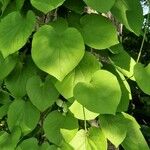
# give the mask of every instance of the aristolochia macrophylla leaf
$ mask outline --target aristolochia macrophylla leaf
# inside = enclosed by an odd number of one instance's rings
[[[145,67],[143,67],[145,66],[139,63],[137,63],[134,68],[134,76],[136,81],[138,85],[141,89],[142,91],[149,95],[150,95],[150,64]]]
[[[75,86],[74,91],[74,96],[79,103],[83,105],[87,109],[96,113],[105,114],[115,114],[119,103],[121,98],[121,91],[119,83],[116,77],[111,73],[107,71],[103,70],[98,70],[100,71],[95,72],[92,78],[90,83],[82,82],[80,82]]]
[[[45,1],[41,0],[30,0],[32,5],[39,10],[46,14],[47,13],[56,8],[63,4],[63,2],[66,0],[43,0]]]
[[[45,25],[41,27],[37,33],[35,33],[32,44],[32,57],[36,65],[42,70],[53,76],[59,80],[62,81],[66,75],[76,67],[82,58],[84,54],[84,43],[81,34],[74,28],[68,28],[62,32],[57,32],[57,28],[55,31],[55,28],[49,25]]]
[[[21,16],[20,12],[13,12],[9,14],[3,19],[1,20],[0,25],[0,50],[4,58],[5,58],[9,55],[17,51],[24,46],[32,32],[34,28],[35,24],[35,16],[32,11],[29,11],[25,17],[23,16]]]
[[[140,35],[143,24],[144,19],[143,15],[143,11],[139,0],[116,0],[114,5],[111,10],[112,13],[117,19],[119,21],[125,25],[127,29],[128,29],[138,35]]]
[[[101,12],[105,12],[109,11],[114,4],[115,2],[115,0],[84,0],[85,3],[93,9],[97,11],[103,13]]]
[[[40,78],[39,76],[34,76],[28,80],[26,87],[27,93],[31,101],[39,110],[43,112],[45,110],[53,104],[57,99],[59,95],[59,94],[52,83],[49,78],[46,78],[45,82],[43,83]]]
[[[81,23],[81,28],[82,26],[81,32],[83,36],[85,43],[89,46],[96,49],[104,49],[114,45],[118,43],[117,31],[116,30],[114,25],[105,17],[99,15],[93,14],[89,15],[86,15],[82,17],[80,21]]]

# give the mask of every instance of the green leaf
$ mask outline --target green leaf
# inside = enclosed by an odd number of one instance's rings
[[[124,24],[127,29],[133,32],[138,35],[141,33],[141,29],[143,25],[144,18],[143,17],[143,11],[139,0],[116,0],[115,4],[111,10],[112,14],[117,18],[117,20]]]
[[[7,76],[9,75],[12,70],[13,70],[16,64],[18,59],[17,55],[11,55],[4,59],[1,53],[0,54],[0,80],[2,80]]]
[[[41,11],[46,14],[52,10],[57,8],[58,7],[62,5],[65,0],[43,0],[45,1],[41,0],[30,0],[32,5],[37,9]]]
[[[128,122],[124,117],[122,114],[118,114],[116,115],[101,115],[99,116],[100,122],[101,127],[104,134],[107,139],[113,144],[117,147],[122,143],[126,136],[127,130],[128,130],[126,126]]]
[[[57,99],[59,95],[59,94],[52,83],[48,77],[46,78],[44,83],[42,82],[39,76],[34,76],[27,81],[27,85],[26,87],[27,93],[32,103],[42,112],[52,105]]]
[[[23,47],[27,41],[33,30],[35,25],[35,16],[32,11],[28,11],[26,17],[20,16],[22,15],[18,12],[13,12],[9,14],[3,19],[1,20],[0,25],[0,50],[2,53],[4,58],[5,58],[9,55],[16,52],[17,51]]]
[[[150,83],[150,62],[145,68],[143,64],[137,63],[134,67],[134,76],[137,83],[139,87],[140,87],[143,92],[149,95],[150,95],[150,87],[148,83]]]
[[[116,52],[117,50],[117,54],[111,55],[110,57],[111,61],[114,65],[115,66],[116,66],[119,71],[128,78],[132,79],[130,80],[135,80],[134,76],[133,78],[133,73],[134,65],[136,64],[135,60],[131,57],[130,56],[123,48],[124,47],[120,44],[116,45],[110,48],[110,49],[112,52]]]
[[[81,129],[81,131],[80,129],[69,144],[75,149],[73,150],[107,150],[107,141],[102,132],[101,129],[97,128],[90,128],[88,132],[85,132],[87,131]]]
[[[115,0],[84,0],[85,3],[93,9],[99,12],[103,13],[104,11],[104,13],[109,11],[114,4],[115,2]]]
[[[97,113],[92,112],[85,108],[84,107],[85,114],[85,118],[84,117],[83,106],[79,103],[77,101],[73,101],[75,102],[69,107],[69,109],[73,114],[75,118],[82,120],[84,120],[86,117],[86,120],[91,120],[96,118],[99,114]]]
[[[11,103],[11,101],[8,94],[5,93],[0,91],[0,119],[1,119],[6,115],[7,115],[8,110]]]
[[[75,118],[74,119],[72,115],[68,114],[65,116],[60,113],[61,112],[54,111],[50,113],[46,118],[44,122],[44,129],[46,136],[49,140],[51,142],[57,145],[61,145],[61,143],[63,139],[61,134],[60,131],[61,128],[64,129],[72,130],[72,135],[74,135],[78,129],[78,123],[76,119]],[[71,136],[70,138],[72,138]]]
[[[129,123],[127,124],[125,124],[125,125],[128,130],[126,137],[122,144],[123,148],[126,150],[149,150],[148,143],[147,145],[146,141],[143,136],[139,128],[140,128],[139,125],[134,118],[126,114],[123,115],[128,119]]]
[[[10,105],[8,112],[8,119],[7,121],[9,129],[11,130],[16,126],[20,126],[21,129],[23,134],[26,134],[32,131],[36,126],[39,120],[40,114],[40,112],[28,101],[26,102],[21,99],[17,100],[13,100],[15,101]]]
[[[86,44],[91,47],[97,49],[104,49],[114,45],[118,43],[117,32],[115,28],[111,22],[106,18],[102,16],[94,14],[90,14],[92,15],[86,15],[82,17],[80,21],[82,29],[81,28],[81,32],[83,36],[85,43]]]
[[[32,44],[32,57],[36,65],[42,70],[48,73],[56,78],[61,81],[62,81],[65,76],[76,67],[82,58],[84,54],[84,45],[82,37],[78,31],[74,28],[68,28],[62,32],[57,32],[54,27],[47,25],[45,25],[40,28],[38,32],[35,33]]]
[[[109,71],[114,74],[117,78],[121,89],[121,94],[122,92],[120,102],[117,109],[117,112],[121,112],[126,111],[128,110],[129,102],[132,98],[131,91],[130,87],[126,79],[123,74],[118,71],[113,65],[109,65],[105,66],[105,69]]]
[[[100,71],[95,72],[92,78],[90,83],[87,83],[81,82],[76,85],[74,89],[74,96],[78,102],[84,106],[84,107],[93,112],[103,114],[115,114],[117,107],[120,101],[121,95],[121,90],[118,82],[116,77],[111,73],[107,71],[103,70],[98,70]]]
[[[58,91],[67,99],[73,97],[73,89],[78,82],[88,82],[90,81],[93,74],[95,72],[100,69],[100,64],[93,55],[87,52],[86,52],[83,58],[77,67],[64,78],[61,82],[59,81],[57,81],[55,85]]]
[[[0,146],[1,150],[14,150],[16,146],[19,141],[19,139],[21,135],[21,131],[19,127],[15,127],[12,131],[11,134],[9,134],[6,132],[0,132]]]
[[[26,92],[26,84],[28,79],[32,77],[36,73],[36,69],[33,63],[30,59],[26,59],[26,62],[24,64],[21,62],[18,63],[16,67],[11,73],[5,80],[5,82],[7,89],[11,92],[14,97],[19,98],[25,96]]]

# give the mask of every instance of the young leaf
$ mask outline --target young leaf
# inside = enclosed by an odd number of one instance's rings
[[[32,103],[42,112],[52,105],[57,99],[59,95],[59,94],[52,83],[49,78],[46,78],[45,82],[43,84],[39,76],[34,76],[27,81],[27,85],[26,87],[27,93]]]
[[[26,102],[21,99],[17,100],[13,100],[15,101],[10,105],[8,112],[8,121],[7,119],[9,129],[12,130],[15,126],[19,126],[21,129],[23,134],[26,134],[32,131],[36,126],[39,120],[40,114],[40,112],[31,104],[32,103],[28,101]]]
[[[78,102],[84,106],[84,107],[93,112],[103,114],[115,114],[117,107],[120,101],[121,95],[121,90],[118,82],[116,77],[111,73],[107,71],[103,70],[98,70],[100,71],[95,72],[92,78],[90,83],[87,83],[81,82],[76,85],[74,89],[74,96]]]
[[[58,7],[62,5],[65,0],[43,0],[45,1],[41,0],[30,0],[32,5],[39,10],[46,14],[52,10],[57,8]]]
[[[55,144],[60,146],[63,139],[61,134],[60,131],[61,128],[64,129],[72,130],[72,136],[70,136],[70,138],[77,132],[78,128],[78,123],[76,119],[72,116],[69,114],[65,116],[61,114],[61,113],[57,111],[54,111],[50,113],[46,118],[44,122],[44,129],[46,136],[49,140],[50,141]]]
[[[0,50],[4,58],[5,58],[9,55],[14,53],[23,47],[27,41],[33,30],[35,25],[35,16],[32,11],[28,11],[26,17],[21,16],[21,14],[20,13],[16,11],[9,14],[3,19],[1,20],[0,25]]]
[[[104,13],[108,12],[114,4],[115,2],[115,0],[84,0],[85,3],[93,9],[99,12]]]
[[[102,16],[94,14],[90,14],[92,15],[86,15],[82,17],[80,21],[82,29],[81,30],[82,36],[83,34],[83,38],[85,42],[85,44],[86,44],[91,47],[97,49],[104,49],[114,45],[118,43],[117,32],[115,28],[111,22],[106,18]]]
[[[67,99],[73,97],[73,89],[78,82],[88,82],[90,81],[93,74],[95,72],[100,69],[100,64],[93,55],[87,52],[86,52],[83,58],[77,67],[64,78],[61,82],[59,81],[57,81],[55,85],[58,91]]]
[[[150,80],[150,64],[149,64],[145,67],[143,67],[145,66],[139,63],[137,63],[134,67],[134,76],[137,83],[139,87],[140,87],[143,92],[149,95],[150,95],[150,84],[149,86]]]
[[[82,37],[78,31],[74,28],[68,28],[62,32],[57,32],[52,26],[48,25],[45,25],[41,27],[37,33],[35,33],[32,44],[32,57],[36,65],[42,70],[48,73],[56,78],[61,81],[63,80],[66,75],[76,67],[82,58],[84,54],[84,45]]]

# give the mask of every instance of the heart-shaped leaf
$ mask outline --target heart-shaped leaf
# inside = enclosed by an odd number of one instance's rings
[[[66,0],[43,0],[45,1],[41,0],[30,0],[32,5],[39,10],[46,14],[52,10],[58,7],[63,4],[63,2]]]
[[[145,66],[139,63],[137,63],[134,68],[134,76],[136,81],[138,85],[141,89],[142,91],[149,95],[150,95],[150,64],[145,67],[143,67]]]
[[[126,124],[127,126],[128,122],[124,116],[122,115],[124,114],[118,114],[116,115],[101,115],[99,116],[100,122],[101,127],[104,134],[107,139],[113,144],[117,147],[122,143],[126,136],[127,130]]]
[[[29,11],[26,16],[27,17],[20,16],[22,15],[18,12],[13,12],[6,16],[5,18],[1,20],[0,25],[0,51],[1,51],[4,58],[5,58],[9,55],[17,51],[24,46],[27,41],[28,38],[31,34],[34,28],[35,24],[35,16],[32,11]]]
[[[61,145],[62,139],[63,139],[61,134],[60,131],[61,127],[63,129],[66,129],[71,130],[72,134],[76,133],[78,129],[78,124],[77,119],[76,119],[70,114],[65,115],[67,116],[62,115],[61,113],[57,111],[54,111],[50,113],[46,118],[44,122],[44,129],[46,136],[51,142],[56,144],[57,145]]]
[[[28,80],[26,88],[27,92],[28,95],[31,101],[39,110],[43,112],[45,110],[53,104],[57,99],[59,94],[50,80],[50,78],[46,78],[45,83],[42,83],[42,82],[39,76],[34,76]]]
[[[140,130],[140,126],[135,119],[131,116],[127,114],[123,113],[124,117],[128,120],[128,123],[123,125],[126,126],[127,130],[128,130],[127,133],[126,137],[122,143],[123,148],[126,150],[149,150],[149,148],[148,144],[147,144],[145,139]]]
[[[95,72],[100,69],[100,64],[96,58],[97,57],[95,57],[91,54],[87,52],[86,52],[83,58],[77,67],[66,76],[63,80],[64,81],[57,81],[55,85],[58,91],[67,99],[73,97],[73,89],[78,82],[88,82],[90,81],[93,74]]]
[[[26,84],[28,79],[32,77],[32,76],[36,74],[36,67],[33,63],[31,59],[27,59],[25,63],[24,61],[24,65],[22,62],[18,62],[18,63],[15,68],[9,75],[5,80],[5,83],[7,88],[11,93],[14,97],[19,98],[23,97],[24,95],[25,97],[26,91]]]
[[[8,119],[7,121],[9,129],[12,130],[15,126],[19,126],[21,129],[23,134],[26,134],[32,131],[36,126],[39,120],[40,116],[40,112],[33,106],[31,102],[28,101],[26,102],[21,99],[16,99],[18,100],[14,100],[14,101],[10,106],[8,112]]]
[[[90,14],[92,15],[86,15],[82,17],[80,21],[82,29],[81,28],[81,32],[83,36],[85,43],[89,46],[96,49],[104,49],[114,45],[118,43],[117,31],[116,30],[112,23],[106,18],[102,16],[94,14]]]
[[[138,35],[141,33],[141,29],[143,25],[143,21],[144,19],[143,15],[143,11],[139,0],[116,0],[114,5],[111,10],[112,14],[117,18],[117,20],[124,24],[126,28]]]
[[[114,4],[115,2],[115,0],[84,0],[85,3],[93,9],[97,11],[102,13],[103,12],[108,12]]]
[[[58,32],[52,26],[48,25],[44,25],[35,33],[32,44],[32,57],[36,65],[42,70],[57,78],[58,80],[62,81],[65,76],[76,67],[82,58],[84,54],[84,43],[81,34],[74,28],[68,28],[62,32]]]
[[[107,71],[103,70],[98,70],[100,71],[95,72],[92,78],[90,83],[87,83],[81,82],[76,85],[74,89],[74,95],[77,101],[81,104],[86,108],[91,111],[102,114],[115,114],[117,107],[120,101],[121,95],[121,90],[118,82],[116,77],[111,73]]]

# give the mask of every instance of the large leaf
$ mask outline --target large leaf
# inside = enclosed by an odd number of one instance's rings
[[[127,131],[127,127],[126,126],[128,122],[124,117],[122,114],[119,114],[115,115],[101,115],[99,116],[100,122],[101,127],[104,134],[109,141],[117,147],[122,143],[126,136]]]
[[[73,89],[78,82],[88,82],[90,81],[93,74],[95,72],[100,69],[100,65],[98,61],[93,55],[89,53],[85,53],[85,54],[82,60],[77,67],[64,78],[63,81],[57,81],[55,85],[58,91],[67,99],[73,97]]]
[[[11,55],[4,59],[1,53],[0,54],[0,80],[3,80],[14,68],[16,64],[18,59],[17,60],[17,55]]]
[[[102,13],[103,12],[108,12],[114,4],[115,2],[115,0],[84,0],[85,3],[93,9],[97,11]]]
[[[32,44],[32,57],[36,65],[42,70],[57,78],[57,79],[61,81],[66,75],[76,67],[82,58],[84,54],[84,45],[82,37],[78,31],[74,28],[69,28],[63,29],[65,30],[61,32],[57,32],[54,27],[47,25],[45,25],[40,28],[38,32],[35,33]]]
[[[34,76],[27,81],[27,85],[26,87],[27,93],[31,101],[40,111],[44,111],[45,110],[53,104],[57,99],[59,95],[59,94],[52,83],[48,77],[46,79],[44,83],[41,80],[39,76]]]
[[[94,14],[90,14],[92,15],[86,15],[82,17],[80,21],[81,23],[81,28],[82,26],[81,32],[83,36],[85,43],[89,46],[96,49],[104,49],[114,45],[118,43],[117,32],[115,28],[111,22],[106,18],[102,16]]]
[[[82,130],[79,130],[72,140],[71,140],[69,144],[75,149],[73,150],[107,150],[107,141],[102,132],[101,129],[97,128],[90,128],[88,132],[85,132],[87,131],[80,129]]]
[[[22,131],[22,133],[26,134],[32,131],[36,126],[39,120],[40,114],[40,112],[31,104],[32,103],[28,101],[26,102],[20,99],[18,100],[14,100],[14,101],[10,106],[8,112],[8,126],[11,131],[15,126],[20,126],[20,127]]]
[[[32,11],[29,11],[26,16],[27,17],[20,16],[22,15],[18,12],[13,12],[6,16],[5,18],[1,20],[0,25],[0,50],[2,53],[4,58],[5,58],[9,55],[17,51],[24,46],[28,39],[28,38],[31,34],[34,28],[35,24],[35,16]]]
[[[63,2],[66,0],[43,0],[45,1],[41,0],[30,0],[32,5],[39,10],[45,13],[46,14],[52,10],[58,7],[63,4]]]
[[[35,75],[36,71],[36,69],[33,63],[30,59],[26,59],[26,62],[24,64],[21,62],[18,63],[16,67],[11,73],[5,80],[5,82],[7,89],[11,92],[14,97],[23,97],[26,93],[26,84],[28,79],[34,75]]]
[[[137,83],[139,87],[140,87],[142,91],[149,95],[150,95],[150,84],[149,86],[150,80],[150,64],[145,67],[143,67],[145,66],[139,63],[137,63],[134,67],[134,76]]]
[[[111,11],[112,13],[118,20],[119,21],[125,25],[127,29],[128,28],[131,31],[138,35],[141,33],[141,29],[143,25],[143,13],[141,5],[139,0],[116,0],[115,4],[112,9]]]
[[[3,150],[14,150],[17,145],[17,144],[19,141],[19,139],[21,135],[21,131],[19,127],[15,127],[9,135],[8,133],[3,131],[4,132],[0,132],[0,149]]]
[[[74,117],[78,118],[76,119],[85,120],[86,119],[87,120],[91,120],[96,118],[99,114],[97,113],[92,112],[85,108],[79,103],[77,101],[73,101],[75,102],[69,107],[69,109],[74,115]]]
[[[92,78],[90,83],[87,83],[81,82],[76,85],[74,89],[74,95],[77,101],[81,104],[86,108],[91,111],[102,114],[115,114],[117,107],[120,101],[121,95],[121,90],[118,82],[116,77],[111,73],[107,71],[103,70],[98,70],[100,71],[95,72]]]
[[[67,129],[72,131],[72,133],[70,137],[71,139],[73,135],[74,137],[74,133],[76,133],[78,129],[78,123],[76,119],[72,116],[69,114],[65,116],[60,113],[61,112],[54,111],[50,113],[46,118],[44,122],[44,129],[46,136],[51,142],[56,144],[57,145],[61,145],[63,139],[61,134],[60,131],[61,127],[63,129]]]

